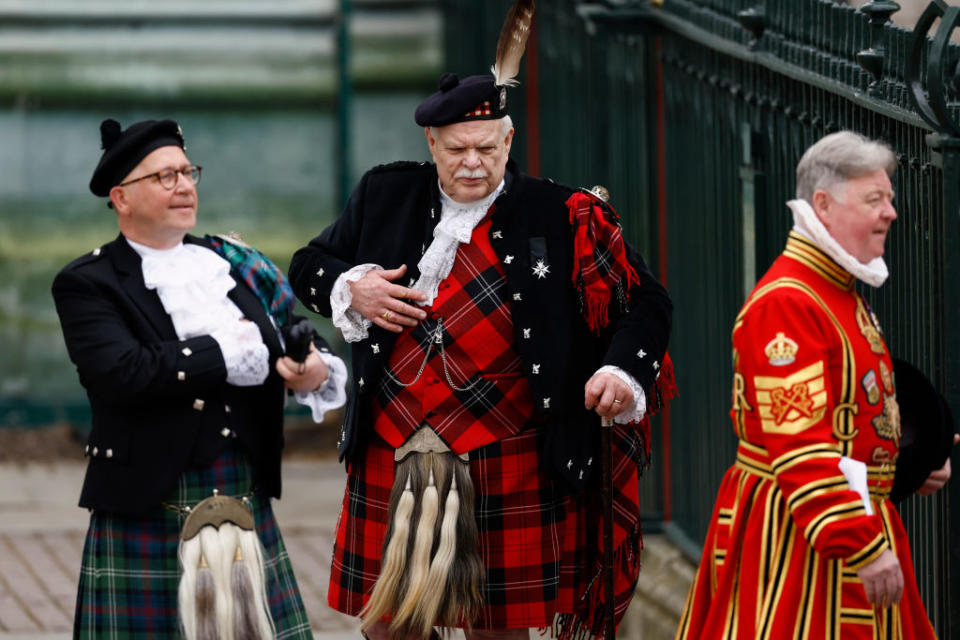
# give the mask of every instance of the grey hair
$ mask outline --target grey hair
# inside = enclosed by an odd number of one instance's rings
[[[513,121],[509,115],[505,115],[504,117],[500,119],[501,127],[501,132],[504,137],[508,134],[513,127]],[[438,127],[432,127],[428,126],[424,128],[427,130],[431,130]]]
[[[797,166],[796,197],[812,204],[814,193],[819,190],[832,191],[847,180],[882,169],[892,177],[897,165],[896,156],[890,147],[884,142],[872,140],[851,131],[840,131],[824,137],[807,149]]]

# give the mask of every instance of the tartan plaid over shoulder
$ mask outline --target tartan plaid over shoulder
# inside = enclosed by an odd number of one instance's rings
[[[203,237],[216,252],[229,262],[235,275],[241,278],[260,299],[265,309],[275,320],[278,326],[286,325],[293,313],[295,302],[294,293],[282,271],[257,249],[244,244],[236,239],[223,236],[207,236]]]

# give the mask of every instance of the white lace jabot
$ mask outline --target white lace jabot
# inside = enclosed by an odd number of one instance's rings
[[[252,386],[262,384],[269,373],[268,350],[255,323],[243,321],[243,313],[226,295],[237,285],[230,273],[230,264],[212,250],[196,245],[182,243],[173,248],[164,250],[151,248],[127,239],[128,244],[142,257],[141,267],[145,286],[156,291],[165,310],[169,315],[180,340],[206,335],[213,337],[220,346],[227,371],[227,382],[239,386]]]
[[[219,343],[227,371],[227,383],[238,386],[252,386],[262,384],[269,374],[269,353],[255,322],[243,321],[243,313],[226,294],[236,286],[227,261],[214,251],[192,244],[181,244],[169,250],[154,249],[127,239],[128,244],[142,257],[141,268],[147,289],[155,289],[164,308],[170,316],[179,339],[183,340],[208,334]],[[319,353],[320,357],[328,365],[329,375],[324,384],[314,391],[294,393],[297,402],[310,408],[314,421],[321,423],[326,411],[345,404],[346,367],[342,360],[330,353]]]
[[[878,257],[866,264],[862,263],[845,250],[841,246],[830,234],[807,201],[800,199],[794,199],[786,203],[793,213],[794,223],[793,229],[817,245],[843,268],[859,280],[874,287],[879,287],[884,283],[889,274],[888,269],[882,257]]]
[[[128,239],[128,243],[141,255],[144,283],[148,289],[155,289],[166,311],[170,315],[179,338],[183,340],[212,333],[215,329],[235,321],[242,317],[240,310],[227,298],[227,293],[237,285],[231,276],[229,263],[213,251],[196,245],[182,243],[171,249],[163,250],[151,248]]]
[[[456,202],[440,188],[441,218],[434,231],[434,238],[419,262],[420,278],[411,287],[427,294],[427,301],[416,303],[424,306],[432,305],[438,292],[440,283],[448,277],[456,258],[456,254],[460,244],[469,242],[476,227],[484,217],[492,204],[505,188],[505,182],[501,181],[497,188],[485,198],[467,203]],[[368,330],[372,323],[351,307],[352,299],[349,283],[359,280],[371,269],[383,268],[376,264],[368,263],[355,266],[340,274],[331,290],[332,323],[343,332],[345,342],[356,342],[368,338]],[[633,376],[618,367],[604,366],[596,373],[605,372],[614,374],[630,387],[633,395],[624,411],[615,418],[615,422],[622,424],[643,419],[646,408],[645,392]]]
[[[441,282],[449,275],[455,261],[458,247],[462,243],[469,243],[474,229],[484,217],[492,204],[505,188],[505,181],[501,180],[500,184],[492,193],[481,199],[465,203],[455,201],[440,188],[441,218],[433,232],[434,238],[419,262],[418,267],[421,275],[412,288],[427,294],[427,300],[416,303],[422,306],[430,306],[436,297]]]
[[[412,288],[427,294],[427,300],[416,303],[422,306],[430,306],[435,300],[440,284],[449,274],[455,261],[457,249],[461,243],[468,243],[477,224],[483,219],[493,202],[504,190],[506,182],[502,180],[497,188],[490,194],[482,199],[466,203],[455,202],[440,187],[441,209],[441,219],[434,230],[434,238],[417,265],[421,275]],[[349,283],[361,279],[369,270],[383,268],[373,262],[355,266],[339,275],[331,290],[331,319],[334,326],[340,329],[346,342],[351,343],[366,339],[372,322],[351,307],[352,299]]]

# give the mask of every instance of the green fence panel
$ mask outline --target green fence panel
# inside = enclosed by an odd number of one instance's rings
[[[897,3],[874,1],[858,10],[831,0],[696,0],[575,2],[539,2],[535,24],[537,110],[520,116],[538,119],[540,139],[518,138],[540,153],[543,175],[574,185],[605,184],[623,218],[626,235],[667,283],[675,304],[672,351],[681,396],[671,407],[669,424],[655,430],[655,465],[643,484],[642,507],[647,520],[666,520],[666,530],[692,554],[703,539],[720,478],[733,459],[736,441],[729,419],[731,381],[730,332],[735,315],[755,282],[781,252],[792,220],[784,203],[794,196],[796,164],[805,149],[824,134],[847,128],[887,141],[897,153],[898,169],[893,179],[899,216],[887,244],[891,279],[880,289],[861,288],[879,316],[892,353],[917,365],[944,391],[956,414],[960,416],[960,331],[951,318],[960,305],[960,126],[949,128],[949,117],[956,118],[959,83],[952,82],[956,50],[921,41],[917,73],[907,67],[914,34],[889,22]],[[948,489],[930,498],[910,498],[899,507],[910,536],[918,583],[932,621],[941,637],[960,638],[960,607],[953,606],[960,592],[960,492]],[[511,2],[446,0],[448,68],[475,74],[489,67],[498,31]],[[918,85],[923,100],[942,94],[941,108],[921,117],[911,98],[911,83]],[[921,77],[942,61],[944,79]]]
[[[737,71],[702,48],[675,38],[663,38],[664,111],[667,140],[665,166],[669,280],[675,307],[671,345],[681,397],[671,411],[672,425],[671,467],[675,470],[673,481],[673,519],[679,530],[700,541],[712,514],[713,493],[733,457],[736,443],[729,422],[731,371],[730,330],[745,293],[740,255],[743,242],[743,211],[740,203],[743,132],[747,106],[730,91]]]

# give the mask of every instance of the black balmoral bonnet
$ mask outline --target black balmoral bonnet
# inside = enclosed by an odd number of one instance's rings
[[[176,146],[185,149],[182,132],[178,124],[171,120],[150,120],[138,122],[123,130],[116,120],[108,119],[101,122],[100,129],[103,154],[89,184],[91,192],[98,196],[107,197],[112,187],[120,183],[141,160],[154,150],[166,146]]]

